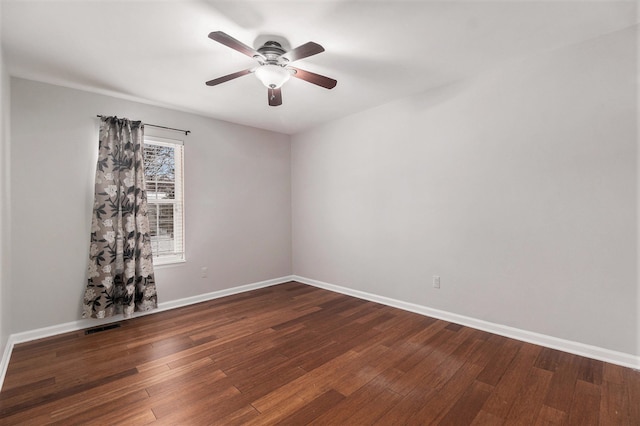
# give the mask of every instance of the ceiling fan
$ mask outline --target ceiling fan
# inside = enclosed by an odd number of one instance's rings
[[[226,46],[236,50],[254,59],[260,64],[256,66],[205,82],[209,86],[214,86],[248,74],[255,73],[256,77],[268,88],[268,102],[270,106],[278,106],[282,104],[281,86],[292,76],[327,89],[332,89],[338,84],[336,80],[308,71],[290,66],[289,63],[323,52],[324,48],[317,43],[309,42],[288,51],[284,51],[281,44],[275,41],[267,41],[258,50],[250,47],[221,31],[210,32],[208,37]]]

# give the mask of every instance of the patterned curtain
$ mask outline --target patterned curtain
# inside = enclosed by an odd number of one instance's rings
[[[144,179],[143,144],[144,124],[115,117],[102,117],[99,136],[99,153],[96,170],[94,207],[91,227],[90,250],[88,268],[88,281],[84,296],[83,317],[103,318],[122,313],[128,318],[136,311],[147,311],[157,307],[157,303],[147,211],[147,200]]]

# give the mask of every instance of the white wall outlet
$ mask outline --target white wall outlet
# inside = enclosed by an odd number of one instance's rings
[[[433,278],[432,285],[433,283],[433,288],[435,288],[439,289],[440,287],[440,276],[438,276],[434,275]]]
[[[205,278],[207,277],[208,269],[207,267],[202,267],[201,270],[201,278]]]

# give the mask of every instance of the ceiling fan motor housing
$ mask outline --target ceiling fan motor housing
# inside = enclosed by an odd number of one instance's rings
[[[286,53],[282,47],[280,43],[273,41],[267,41],[263,46],[257,49],[258,52],[263,55],[267,61],[263,63],[272,64],[276,64],[279,57]],[[287,63],[286,57],[282,59]],[[255,58],[259,60],[261,58],[257,57]]]

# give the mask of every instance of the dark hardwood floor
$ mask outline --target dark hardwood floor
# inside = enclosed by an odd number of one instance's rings
[[[0,424],[145,424],[188,425],[235,424],[340,425],[397,424],[496,425],[505,424],[640,425],[640,372],[522,342],[293,282],[121,322],[122,327],[88,335],[80,331],[15,346],[0,398]]]

